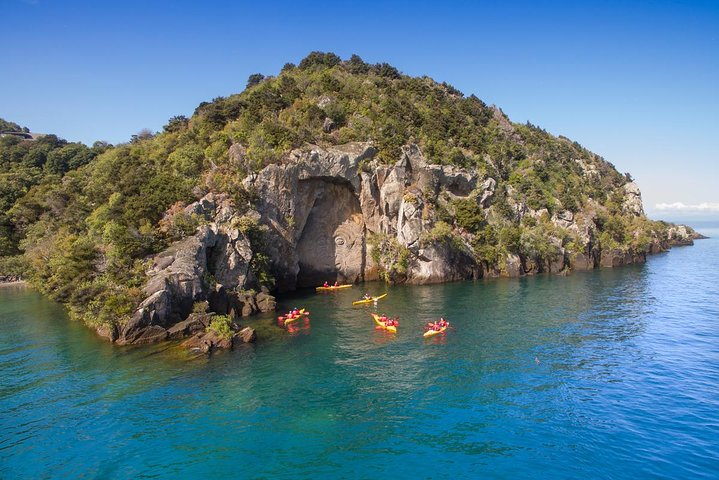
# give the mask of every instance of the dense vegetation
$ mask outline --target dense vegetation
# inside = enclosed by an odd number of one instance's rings
[[[157,134],[141,131],[127,143],[112,147],[101,142],[89,147],[48,135],[32,141],[9,137],[0,138],[0,242],[1,270],[24,270],[30,280],[51,297],[68,304],[73,315],[95,325],[116,321],[131,313],[139,298],[144,258],[194,230],[197,221],[182,214],[180,207],[212,190],[231,194],[238,207],[251,206],[254,196],[239,183],[246,174],[282,160],[289,150],[309,143],[327,145],[372,140],[378,148],[380,162],[396,162],[405,143],[417,143],[431,162],[472,168],[498,182],[489,218],[475,201],[443,201],[431,206],[445,215],[427,240],[447,239],[464,232],[473,234],[474,255],[489,265],[498,262],[506,252],[519,252],[539,259],[552,257],[557,247],[548,240],[549,234],[566,236],[548,221],[548,216],[560,210],[579,211],[590,203],[601,205],[607,245],[626,246],[646,239],[633,236],[635,223],[647,220],[622,215],[619,189],[627,180],[613,166],[574,142],[551,135],[536,126],[513,124],[499,110],[427,77],[407,77],[388,64],[369,65],[355,55],[345,62],[332,53],[313,52],[297,65],[286,64],[278,76],[251,75],[242,93],[200,104],[191,118],[176,116]],[[387,239],[375,240],[384,248],[376,254],[397,258],[399,275],[407,254]],[[515,206],[518,202],[546,215],[519,220]],[[584,176],[579,160],[595,169],[598,175]],[[244,147],[241,155],[230,154],[233,144]],[[0,129],[20,129],[17,125],[3,122]]]

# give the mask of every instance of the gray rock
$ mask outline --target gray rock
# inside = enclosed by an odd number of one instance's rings
[[[569,257],[569,265],[572,270],[579,271],[583,271],[590,270],[594,268],[594,264],[592,259],[587,255],[581,252],[578,252]]]
[[[623,208],[625,212],[627,212],[636,216],[644,216],[643,204],[642,203],[641,193],[637,185],[633,182],[629,182],[623,186],[624,194]]]
[[[323,124],[323,130],[325,133],[329,133],[336,128],[336,124],[335,123],[331,118],[327,117],[326,117]]]
[[[261,292],[257,294],[255,299],[258,310],[263,313],[273,311],[276,309],[276,301],[275,297],[265,292]]]
[[[518,277],[524,274],[521,260],[519,255],[513,254],[508,254],[505,261],[505,267],[502,273],[503,276],[512,277]]]
[[[486,179],[483,183],[480,188],[481,192],[479,203],[483,208],[488,208],[490,205],[495,193],[496,187],[496,180],[490,177]]]
[[[257,339],[257,335],[254,329],[249,327],[245,327],[238,332],[234,334],[232,338],[232,342],[233,346],[244,343],[254,343]]]
[[[187,319],[174,325],[167,329],[168,339],[178,339],[197,334],[197,333],[204,331],[209,324],[212,314],[191,314]]]

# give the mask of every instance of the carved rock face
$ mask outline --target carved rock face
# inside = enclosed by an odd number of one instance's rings
[[[331,183],[320,179],[300,181],[299,189],[308,191],[298,196],[313,204],[299,206],[298,210],[308,212],[296,249],[299,266],[297,281],[297,287],[315,286],[327,280],[357,281],[361,279],[364,254],[364,224],[358,199],[353,193],[348,185]]]

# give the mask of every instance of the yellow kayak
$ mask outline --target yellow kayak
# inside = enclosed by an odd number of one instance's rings
[[[439,330],[435,330],[431,329],[425,332],[424,331],[423,337],[425,338],[429,338],[435,335],[443,333],[446,331],[447,327],[443,327]]]
[[[385,323],[380,320],[380,316],[378,315],[373,313],[372,316],[377,325],[388,331],[392,333],[396,333],[397,330],[395,326],[387,326]]]
[[[316,287],[316,292],[329,291],[339,290],[341,289],[350,288],[354,285],[348,284],[343,284],[345,285],[334,286],[330,286],[326,287],[322,286]]]
[[[377,297],[373,297],[369,299],[360,300],[356,301],[353,302],[352,305],[356,305],[367,304],[375,302],[387,296],[386,292],[385,294],[381,295]]]
[[[287,325],[298,320],[300,318],[305,315],[309,315],[309,312],[306,312],[304,308],[298,311],[300,313],[294,316],[288,316],[280,317],[280,321],[283,317],[284,319],[284,325]]]

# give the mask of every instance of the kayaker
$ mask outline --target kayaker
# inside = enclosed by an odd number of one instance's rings
[[[370,300],[372,298],[368,292],[366,292],[363,297],[362,299],[365,300]]]
[[[338,287],[339,285],[338,281],[336,281],[335,280],[334,287]]]
[[[329,285],[327,281],[325,281],[323,285],[323,287],[327,288],[328,286],[329,288]]]

